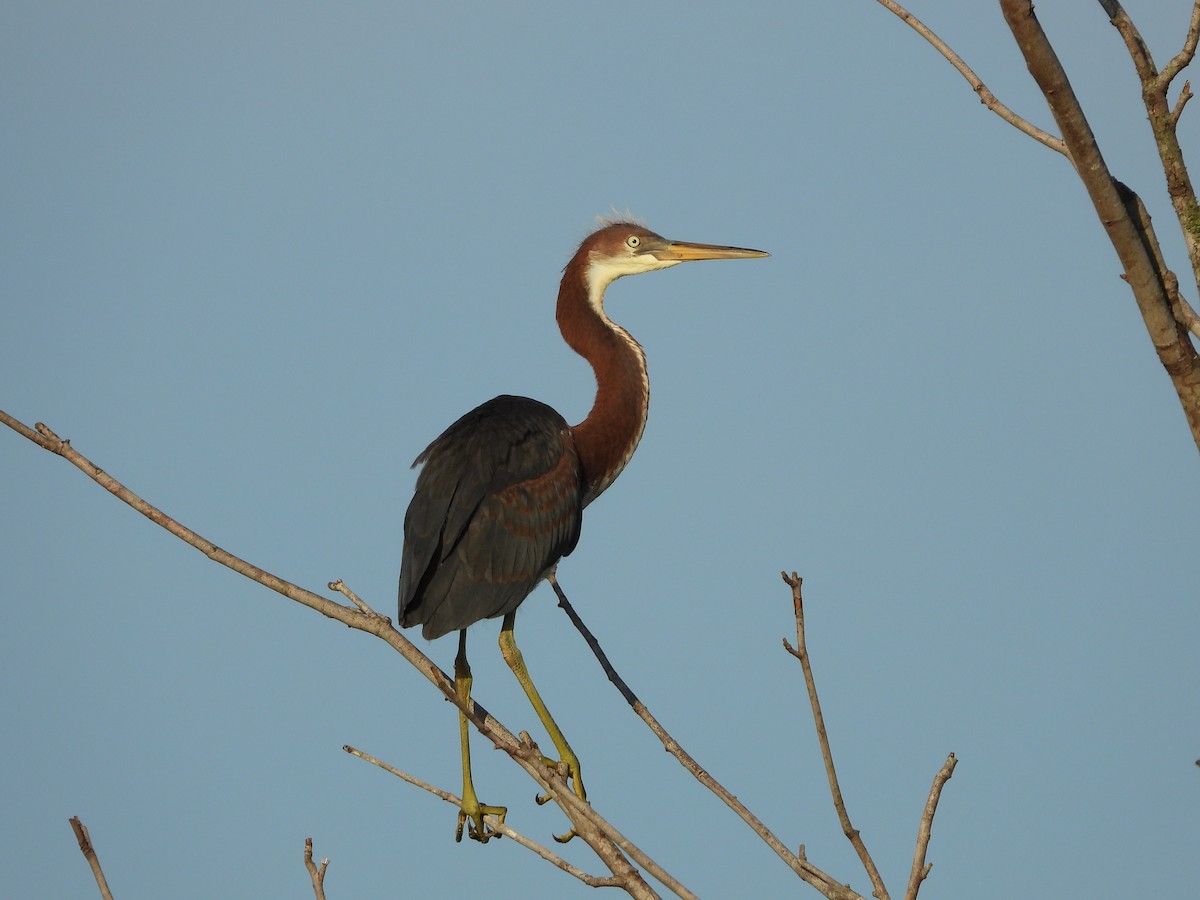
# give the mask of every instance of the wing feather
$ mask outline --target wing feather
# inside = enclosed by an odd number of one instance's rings
[[[581,469],[568,424],[550,407],[528,398],[501,396],[476,408],[451,426],[420,455],[415,464],[423,464],[406,517],[399,597],[400,625],[423,625],[423,636],[430,639],[515,610],[555,563],[574,549],[580,533],[583,488]]]

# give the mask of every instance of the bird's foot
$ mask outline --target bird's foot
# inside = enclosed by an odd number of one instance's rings
[[[484,816],[494,816],[500,824],[504,824],[507,808],[502,806],[491,806],[480,804],[472,791],[467,791],[462,802],[458,813],[455,840],[461,842],[465,827],[469,838],[484,843],[494,837],[498,838],[504,836],[485,823]]]
[[[586,802],[586,795],[581,776],[579,761],[573,753],[561,760],[554,760],[542,757],[542,763],[563,777],[573,788],[575,794],[582,800]],[[577,832],[572,829],[563,835],[554,835],[555,842],[566,843],[577,836]],[[553,793],[535,796],[535,802],[539,805],[544,805],[553,799]]]

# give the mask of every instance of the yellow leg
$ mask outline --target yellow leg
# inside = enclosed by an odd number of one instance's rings
[[[566,764],[570,778],[573,782],[574,791],[580,799],[586,799],[586,794],[581,777],[579,761],[549,712],[532,681],[516,643],[513,631],[515,618],[515,613],[509,613],[504,618],[499,640],[502,655],[518,680],[556,747],[562,763]],[[557,768],[558,761],[545,760],[548,765]]]
[[[484,822],[484,816],[491,815],[504,822],[506,807],[480,805],[474,789],[471,771],[469,740],[469,720],[460,708],[459,714],[463,779],[462,803],[458,815],[455,840],[461,841],[465,824],[471,839],[485,842],[497,833],[488,829]],[[470,700],[472,677],[466,654],[466,630],[460,631],[458,654],[455,660],[455,686],[458,697],[465,703]]]

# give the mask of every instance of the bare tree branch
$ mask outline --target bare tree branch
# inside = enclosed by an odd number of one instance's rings
[[[308,837],[305,841],[304,859],[306,868],[310,876],[316,900],[326,900],[323,883],[327,867],[329,862],[328,858],[323,859],[318,867],[313,859],[312,837]]]
[[[76,837],[80,849],[91,868],[103,900],[113,900],[111,893],[101,867],[98,857],[90,840],[90,836],[86,827],[76,815],[69,820]]]
[[[661,742],[666,750],[679,761],[688,772],[732,809],[800,878],[828,897],[850,900],[859,896],[802,857],[792,853],[775,834],[734,795],[718,782],[683,749],[650,712],[616,671],[594,635],[581,619],[552,573],[548,579],[558,598],[560,607],[564,610],[595,656],[609,679],[633,710]]]
[[[616,878],[595,876],[581,870],[553,852],[512,828],[509,824],[500,822],[495,816],[486,816],[486,822],[499,835],[510,838],[516,843],[533,852],[563,871],[591,887],[620,887]],[[371,763],[403,780],[432,794],[457,808],[461,803],[460,797],[424,782],[372,756],[349,745],[344,745],[343,750],[352,755]]]
[[[1024,133],[1046,146],[1070,158],[1070,153],[1063,141],[1044,131],[1017,114],[998,99],[959,55],[914,15],[894,0],[877,0],[880,4],[893,13],[931,44],[965,79],[978,96],[981,103]]]
[[[1164,92],[1176,76],[1193,61],[1200,38],[1200,0],[1194,0],[1192,13],[1187,34],[1183,48],[1164,68],[1159,74],[1158,79]],[[1185,83],[1184,93],[1188,93],[1188,87]],[[1107,12],[1109,5],[1104,5]]]
[[[1161,161],[1169,195],[1184,236],[1196,284],[1200,288],[1200,209],[1178,138],[1177,125],[1184,106],[1190,97],[1190,82],[1186,84],[1174,107],[1170,106],[1167,94],[1171,81],[1180,70],[1192,61],[1196,50],[1197,30],[1200,26],[1200,0],[1194,4],[1192,21],[1184,48],[1162,72],[1157,71],[1150,51],[1136,26],[1117,0],[1099,0],[1126,45],[1142,87],[1142,96]]]
[[[1183,110],[1186,104],[1194,96],[1191,90],[1190,80],[1185,82],[1182,90],[1171,112],[1171,123],[1174,127],[1178,126]]]
[[[931,838],[933,821],[942,790],[946,782],[951,778],[958,761],[952,752],[943,766],[935,776],[919,825],[918,836],[910,877],[905,895],[905,900],[916,900],[921,886],[931,870],[932,865],[925,862],[928,846]]]
[[[371,610],[359,599],[355,609],[343,606],[278,577],[218,547],[153,506],[88,460],[41,422],[31,429],[0,409],[0,421],[40,446],[68,461],[114,495],[180,539],[197,548],[209,558],[293,600],[343,624],[382,639],[427,678],[451,702],[463,710],[476,729],[517,763],[555,802],[571,822],[577,834],[593,849],[627,893],[636,898],[652,898],[657,896],[618,846],[618,840],[631,849],[641,865],[666,884],[674,879],[613,828],[611,837],[605,832],[606,821],[573,794],[562,775],[547,768],[533,743],[522,742],[474,700],[465,703],[459,698],[451,680],[392,625],[391,620]]]
[[[1172,314],[1180,327],[1200,338],[1200,317],[1181,294],[1177,276],[1168,268],[1150,218],[1149,213],[1140,197],[1118,181],[1117,185],[1141,230],[1151,256],[1163,282]]]
[[[1079,174],[1122,264],[1153,345],[1178,394],[1196,444],[1200,449],[1200,358],[1173,314],[1161,269],[1156,264],[1140,220],[1136,222],[1126,194],[1111,175],[1069,81],[1028,0],[1000,0],[1004,15],[1032,74],[1050,105]]]
[[[616,886],[638,899],[659,896],[648,885],[636,865],[684,900],[692,900],[695,896],[568,787],[565,772],[548,767],[536,746],[523,731],[517,738],[475,701],[461,702],[450,679],[394,627],[389,619],[374,611],[340,580],[329,582],[329,588],[347,597],[354,607],[341,605],[281,579],[219,548],[147,502],[98,467],[40,422],[32,429],[0,410],[0,421],[53,454],[63,457],[115,496],[212,559],[338,622],[381,638],[423,674],[451,702],[461,709],[479,731],[525,770],[571,821],[574,830],[593,850],[612,873],[612,877],[589,876],[518,833],[493,821],[492,826],[558,867],[592,886]],[[797,874],[831,900],[862,900],[861,896],[808,862],[803,850],[793,855],[757,818],[695,762],[661,726],[618,675],[594,637],[579,618],[553,576],[551,582],[562,605],[617,688],[662,743],[697,779],[733,808]],[[456,805],[460,800],[347,746],[347,750]],[[320,900],[327,861],[318,866],[311,860],[311,842],[306,847],[306,864]],[[886,890],[875,895],[886,900]]]
[[[880,900],[889,900],[889,895],[881,876],[859,832],[852,824],[845,805],[835,767],[827,731],[823,718],[809,656],[806,647],[802,591],[802,580],[794,571],[789,578],[787,572],[781,572],[782,579],[791,587],[797,632],[797,644],[795,649],[784,639],[785,649],[799,660],[807,689],[816,729],[834,805],[844,833],[854,848],[873,885],[873,896]]]

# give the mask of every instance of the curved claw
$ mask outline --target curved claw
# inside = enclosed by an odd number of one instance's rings
[[[542,763],[573,784],[574,793],[582,800],[586,801],[586,791],[583,786],[578,759],[573,755],[563,760],[553,760],[542,757]],[[555,841],[562,844],[566,844],[579,835],[574,828],[562,835],[553,835]],[[552,792],[542,795],[535,795],[535,802],[540,806],[550,802],[553,798]]]
[[[499,838],[503,835],[488,826],[484,820],[484,816],[494,816],[500,824],[504,824],[507,808],[500,806],[491,806],[480,804],[476,797],[472,796],[463,800],[458,813],[455,837],[456,842],[461,842],[465,825],[469,838],[483,843],[494,837]]]
[[[580,765],[578,760],[573,754],[560,760],[555,760],[544,757],[540,761],[547,767],[555,771],[573,785],[574,793],[582,800],[586,801],[587,795],[582,781]],[[539,795],[536,799],[538,805],[543,805],[552,799],[553,794]]]

